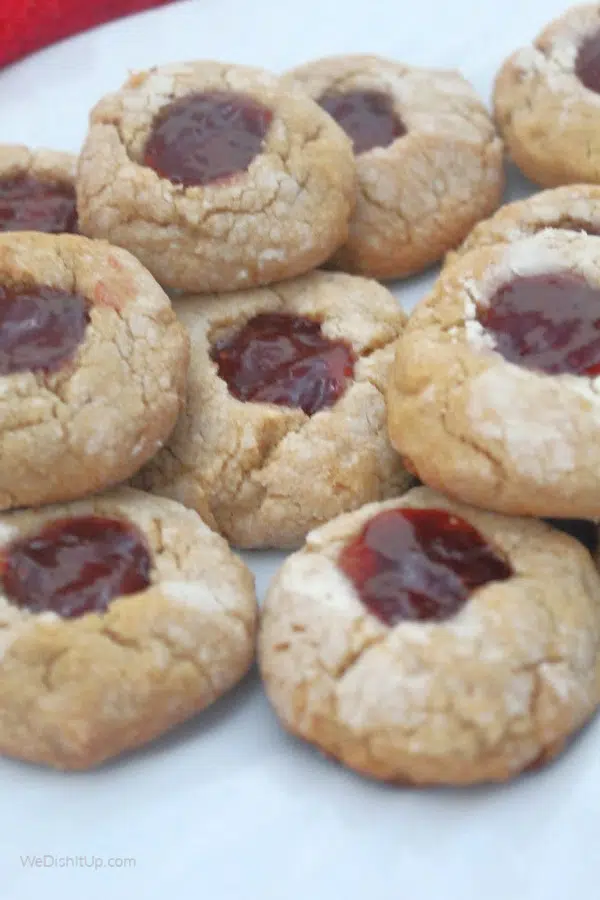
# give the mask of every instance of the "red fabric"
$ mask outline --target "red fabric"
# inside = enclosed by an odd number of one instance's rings
[[[129,14],[163,5],[172,0],[0,0],[0,68],[47,45],[92,27]]]

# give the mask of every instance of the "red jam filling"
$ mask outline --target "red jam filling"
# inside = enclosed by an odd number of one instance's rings
[[[387,510],[373,517],[353,541],[342,550],[338,562],[340,568],[353,583],[367,609],[385,624],[391,626],[403,621],[442,621],[456,614],[467,601],[472,591],[490,582],[507,580],[514,573],[508,564],[466,520],[440,509],[406,509]]]
[[[555,528],[564,532],[579,541],[593,556],[597,552],[599,543],[598,526],[591,521],[579,519],[549,518],[544,520]]]
[[[251,97],[231,92],[216,91],[185,96],[170,103],[158,113],[144,151],[144,163],[163,177],[178,185],[189,187],[224,181],[234,175],[245,171],[260,152],[273,118],[272,111]]]
[[[501,287],[490,301],[490,306],[479,311],[479,321],[495,339],[495,348],[507,361],[550,374],[568,373],[578,375],[594,376],[600,373],[600,290],[589,285],[582,277],[568,274],[521,277]]]
[[[225,380],[231,394],[239,400],[267,403],[299,408],[309,415],[334,404],[344,392],[348,381],[353,377],[355,357],[351,348],[342,340],[330,340],[322,335],[320,323],[306,318],[274,313],[256,315],[235,335],[216,341],[210,355],[217,366],[219,376]]]
[[[600,94],[600,30],[597,31],[585,39],[580,46],[576,60],[575,72],[577,76],[583,85],[590,90]]]
[[[29,175],[0,179],[0,232],[26,230],[50,233],[71,233],[77,231],[77,222],[76,201],[74,188],[68,184],[47,183]]]
[[[375,91],[355,91],[341,94],[332,93],[323,95],[319,100],[319,104],[343,129],[353,142],[355,155],[363,153],[377,147],[387,147],[394,141],[407,133],[406,127],[394,110],[392,102],[388,95]]]
[[[151,556],[144,540],[136,528],[127,522],[116,519],[92,516],[82,516],[52,521],[35,534],[15,540],[5,548],[2,557],[2,580],[5,593],[11,603],[35,613],[51,611],[64,618],[73,618],[90,612],[103,613],[113,598],[145,590],[150,583]]]
[[[41,285],[30,288],[13,289],[0,285],[0,376],[22,371],[54,371],[73,357],[84,336],[89,319],[88,304],[85,297]]]

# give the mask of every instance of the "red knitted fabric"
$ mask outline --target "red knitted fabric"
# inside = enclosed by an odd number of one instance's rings
[[[163,5],[172,0],[0,0],[0,68],[43,47],[81,31],[114,19],[147,9]]]

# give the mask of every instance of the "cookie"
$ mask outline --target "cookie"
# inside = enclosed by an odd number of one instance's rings
[[[94,498],[38,511],[18,511],[0,516],[2,567],[0,602],[0,753],[64,769],[85,769],[147,742],[211,704],[244,676],[253,659],[256,610],[253,576],[220,536],[213,534],[195,513],[169,500],[154,498],[126,487]]]
[[[574,6],[546,27],[530,46],[520,49],[507,59],[497,76],[494,93],[495,117],[512,159],[525,175],[542,186],[549,187],[576,182],[600,183],[600,4]]]
[[[0,234],[0,510],[75,499],[130,477],[163,444],[176,422],[184,395],[189,343],[185,329],[177,322],[168,297],[141,264],[124,250],[78,236],[22,232]]]
[[[504,184],[502,147],[489,116],[473,89],[458,72],[412,67],[374,56],[357,55],[325,58],[299,67],[287,75],[288,84],[297,84],[334,117],[353,139],[358,179],[358,199],[347,243],[333,256],[332,265],[343,270],[383,279],[407,276],[440,259],[446,251],[460,243],[478,220],[490,214],[499,204]]]
[[[474,250],[443,271],[430,296],[416,308],[399,343],[388,390],[389,430],[391,439],[408,465],[425,483],[463,501],[492,510],[513,514],[596,519],[600,508],[600,451],[597,438],[600,421],[600,340],[598,310],[600,303],[600,238],[550,229],[518,242]]]
[[[104,238],[133,252],[164,286],[187,291],[204,292],[244,289],[296,276],[321,264],[347,237],[349,220],[355,201],[355,166],[350,142],[341,129],[306,96],[285,90],[275,76],[258,69],[207,61],[165,66],[131,76],[119,92],[104,97],[91,112],[89,132],[81,155],[77,184],[81,228],[87,235]]]
[[[171,497],[197,510],[210,525],[239,547],[298,547],[311,527],[367,501],[399,495],[411,482],[387,438],[384,390],[395,341],[406,318],[391,294],[376,282],[339,273],[316,272],[276,287],[206,299],[192,296],[175,302],[176,313],[190,331],[191,347],[187,407],[166,447],[139,473],[135,485]]]
[[[455,251],[448,254],[445,264],[450,264],[460,255],[482,247],[510,243],[535,234],[546,228],[550,228],[572,232],[582,232],[596,236],[600,235],[600,186],[581,184],[565,186],[542,191],[527,198],[503,206],[490,218],[477,224],[461,246]]]
[[[600,645],[600,581],[589,554],[578,542],[538,521],[499,516],[454,503],[426,488],[416,488],[401,498],[371,505],[338,518],[310,534],[304,547],[286,560],[270,586],[262,612],[259,639],[259,663],[267,694],[285,728],[357,771],[371,777],[402,783],[461,785],[509,779],[558,755],[568,738],[594,713],[599,699],[598,668]]]
[[[74,179],[75,181],[76,157],[67,153],[44,149],[32,150],[22,145],[0,144],[0,232],[11,231],[37,231],[49,233],[71,233],[77,231],[77,217]]]

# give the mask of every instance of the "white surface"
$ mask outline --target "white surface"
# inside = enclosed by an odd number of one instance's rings
[[[547,770],[506,787],[456,791],[414,791],[367,783],[281,733],[254,678],[204,716],[146,750],[93,773],[67,776],[1,759],[0,896],[3,900],[126,900],[342,900],[560,900],[598,897],[598,809],[600,798],[600,721],[592,724],[563,758]],[[0,73],[0,139],[77,150],[85,132],[87,110],[102,94],[123,82],[127,70],[175,60],[208,57],[281,69],[320,55],[338,52],[375,52],[416,64],[460,67],[487,99],[495,71],[508,53],[533,37],[545,21],[567,8],[562,0],[418,0],[197,0],[122,21],[57,46]],[[20,860],[25,856],[86,857],[86,866],[30,868]],[[262,593],[279,557],[249,554]],[[421,295],[431,274],[397,291],[407,306]],[[135,867],[108,869],[110,857],[135,857]],[[527,190],[523,179],[515,178],[508,193],[515,197]],[[91,870],[94,857],[105,865]]]

